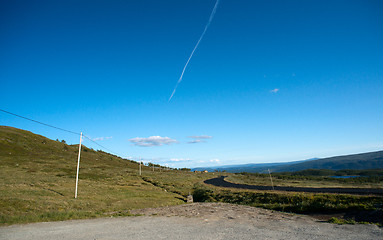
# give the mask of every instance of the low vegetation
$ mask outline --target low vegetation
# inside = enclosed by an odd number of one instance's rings
[[[215,173],[196,173],[188,171],[173,170],[171,171],[159,172],[147,171],[143,172],[142,177],[144,181],[154,185],[154,186],[159,187],[167,191],[167,192],[171,192],[177,194],[181,196],[186,200],[187,196],[192,193],[193,188],[195,184],[200,183],[207,179],[217,176]]]
[[[311,169],[297,172],[271,173],[272,182],[274,186],[304,187],[349,187],[356,188],[354,187],[365,188],[383,188],[383,169],[365,170],[341,170],[337,171],[329,170],[318,170]],[[270,174],[250,173],[238,173],[230,175],[226,178],[227,181],[240,184],[247,184],[254,185],[271,186]],[[332,176],[359,176],[361,177],[343,178],[335,178]]]
[[[157,165],[142,166],[142,175],[138,174],[139,164],[101,151],[95,151],[83,146],[81,161],[78,198],[74,200],[75,180],[78,145],[69,145],[62,141],[54,141],[27,131],[4,126],[0,126],[0,224],[28,223],[33,222],[129,215],[129,210],[143,208],[182,204],[186,201],[186,196],[192,193],[195,201],[214,201],[248,205],[276,210],[299,213],[316,212],[363,211],[375,211],[382,208],[383,202],[381,197],[373,196],[358,196],[335,194],[291,193],[268,191],[247,191],[235,189],[231,190],[223,189],[206,185],[202,181],[221,175],[217,173],[195,173],[188,170],[164,169]],[[329,175],[317,174],[310,172],[272,174],[275,185],[307,186],[368,187],[382,187],[381,171],[369,171],[370,176],[357,183],[355,179],[329,179]],[[265,185],[270,185],[270,179],[268,174],[233,174],[225,173],[227,180],[239,183]],[[362,175],[362,173],[347,172],[347,174]],[[336,171],[334,175],[340,174]]]
[[[344,194],[303,193],[264,191],[248,191],[232,189],[229,190],[205,186],[197,184],[194,189],[193,194],[195,201],[206,202],[221,202],[246,205],[280,211],[304,214],[311,214],[316,213],[327,214],[351,212],[360,212],[369,213],[374,212],[375,214],[370,222],[383,223],[383,219],[380,217],[376,218],[376,215],[382,216],[383,198],[379,196],[359,196]],[[348,223],[346,220],[344,223]]]
[[[194,173],[175,170],[164,172],[157,169],[153,172],[151,167],[143,166],[142,177],[138,172],[139,166],[137,162],[126,160],[102,151],[95,151],[83,146],[79,180],[78,199],[74,198],[78,145],[68,145],[63,141],[54,141],[27,131],[1,126],[0,131],[0,224],[7,224],[87,218],[110,216],[129,215],[129,210],[132,209],[180,204],[184,203],[184,197],[192,188],[192,183],[212,177],[207,175],[196,176]],[[176,179],[176,183],[171,182]]]
[[[324,194],[302,193],[260,192],[224,190],[214,191],[214,190],[202,187],[198,187],[194,189],[193,195],[196,201],[214,201],[263,207],[268,209],[299,213],[314,212],[337,212],[351,210],[373,210],[382,204],[382,198],[373,196],[357,196],[342,194]]]

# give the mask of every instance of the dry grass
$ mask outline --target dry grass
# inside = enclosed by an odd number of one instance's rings
[[[71,146],[36,135],[29,132],[7,127],[0,127],[0,223],[5,224],[85,218],[113,215],[128,215],[130,209],[174,205],[183,203],[181,196],[146,182],[138,175],[138,163],[126,160],[101,152],[97,152],[83,147],[79,180],[78,198],[74,200],[76,166],[78,146]],[[168,176],[172,174],[163,172],[156,175]],[[150,168],[144,168],[145,174]]]
[[[331,180],[326,180],[325,178],[321,179],[309,179],[311,178],[303,179],[281,179],[272,175],[272,179],[274,186],[295,187],[311,187],[316,188],[314,187],[344,188],[383,188],[383,182],[373,183],[359,183],[350,181],[348,182],[339,182],[335,180],[337,179]],[[233,174],[224,179],[229,182],[240,184],[258,185],[265,186],[271,186],[271,181],[269,175],[265,174],[264,176],[253,175],[249,174],[244,175],[240,174]]]
[[[81,161],[79,183],[78,198],[74,200],[75,180],[78,146],[72,146],[21,130],[8,127],[0,126],[0,224],[10,224],[100,217],[130,215],[129,210],[142,208],[175,205],[184,203],[185,197],[197,186],[204,186],[203,181],[220,175],[216,173],[197,173],[175,170],[159,172],[157,168],[154,173],[150,167],[143,167],[141,177],[138,173],[138,163],[122,159],[112,155],[83,147]],[[269,178],[254,178],[226,173],[230,182],[260,185],[270,185]],[[324,185],[323,182],[290,181],[274,179],[274,184],[280,186],[305,186],[309,187],[322,186],[340,187],[337,185]],[[238,202],[243,202],[239,196],[241,190],[232,190],[228,196],[233,197],[232,202],[238,197]],[[209,186],[208,187],[220,192],[220,188]],[[296,196],[290,193],[285,196]],[[266,191],[258,194],[268,194]],[[274,196],[279,199],[284,196]]]
[[[162,188],[169,192],[176,193],[185,197],[192,192],[194,187],[196,183],[202,184],[204,180],[219,176],[215,173],[197,173],[186,171],[168,171],[164,173],[162,172],[157,172],[145,171],[142,175],[143,179],[148,182],[154,185]]]

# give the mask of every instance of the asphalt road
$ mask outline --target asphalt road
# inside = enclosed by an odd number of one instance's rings
[[[320,188],[298,187],[286,187],[274,186],[274,190],[283,191],[303,192],[326,193],[338,193],[351,194],[368,195],[370,194],[383,195],[383,189],[363,188]],[[262,186],[242,184],[238,184],[225,181],[224,176],[215,178],[206,180],[205,179],[204,183],[212,185],[221,187],[236,188],[244,189],[265,190],[273,190],[272,188],[271,186]]]

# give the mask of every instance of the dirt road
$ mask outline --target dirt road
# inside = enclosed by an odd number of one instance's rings
[[[337,225],[320,222],[307,216],[288,214],[246,206],[218,203],[195,203],[169,207],[131,211],[135,214],[142,214],[142,216],[134,217],[107,218],[99,219],[29,224],[25,225],[16,225],[0,228],[0,239],[28,239],[32,240],[51,239],[170,239],[268,239],[383,239],[383,229],[373,225]]]

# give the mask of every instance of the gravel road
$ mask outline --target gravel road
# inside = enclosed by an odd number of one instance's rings
[[[103,219],[82,220],[59,222],[51,222],[9,226],[0,228],[0,239],[28,239],[32,240],[51,239],[166,239],[252,239],[358,239],[383,239],[383,229],[373,225],[337,225],[320,222],[308,216],[282,213],[253,207],[220,203],[194,203],[170,207],[151,209],[136,210],[131,213],[143,215],[136,217],[102,218]]]

